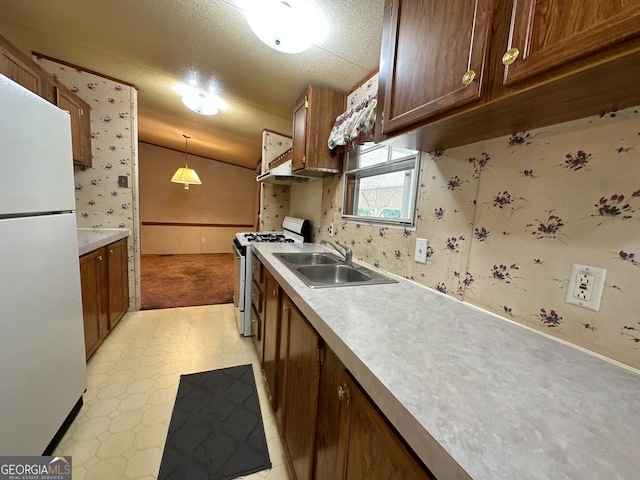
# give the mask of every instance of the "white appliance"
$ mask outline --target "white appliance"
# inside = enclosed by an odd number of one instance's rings
[[[0,74],[0,245],[0,455],[39,455],[49,453],[55,442],[82,405],[82,396],[86,388],[86,368],[76,225],[70,119],[68,114]]]
[[[251,242],[301,243],[310,241],[310,221],[294,217],[285,216],[283,223],[283,230],[279,232],[255,232],[237,233],[233,242],[233,249],[235,257],[234,264],[234,293],[233,297],[239,333],[245,336],[251,336],[251,289],[252,267]]]

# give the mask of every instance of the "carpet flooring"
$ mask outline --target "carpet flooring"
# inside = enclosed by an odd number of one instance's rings
[[[232,253],[207,254],[141,255],[141,306],[142,310],[233,303],[233,265],[234,257]]]
[[[181,376],[158,476],[158,480],[228,480],[260,471],[271,467],[252,364],[243,365]]]

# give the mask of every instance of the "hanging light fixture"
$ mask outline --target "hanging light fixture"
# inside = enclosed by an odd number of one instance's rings
[[[185,139],[185,167],[182,167],[177,170],[171,179],[171,182],[184,184],[184,189],[189,189],[189,185],[192,184],[200,185],[202,183],[194,169],[188,168],[188,155],[187,142],[190,137],[184,134],[182,135]]]

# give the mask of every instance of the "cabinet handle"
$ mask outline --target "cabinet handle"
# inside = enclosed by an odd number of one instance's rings
[[[520,52],[519,49],[514,47],[510,49],[503,55],[502,59],[502,63],[505,65],[509,65],[513,64],[518,57]]]
[[[104,258],[100,255],[96,258],[100,261],[104,260],[102,259]]]
[[[256,297],[257,295],[257,293],[252,293],[252,297]]]
[[[474,80],[476,76],[476,72],[473,70],[468,70],[463,76],[462,81],[463,85],[467,86],[471,84]]]
[[[277,296],[278,292],[277,289],[274,289],[272,293],[273,296]]]
[[[111,250],[110,248],[109,253],[112,254],[114,253],[112,248]]]

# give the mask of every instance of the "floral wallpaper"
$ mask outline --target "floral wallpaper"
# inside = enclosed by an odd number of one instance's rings
[[[322,202],[322,223],[316,240],[327,237],[330,222],[336,227],[335,238],[350,244],[357,258],[524,325],[636,368],[640,368],[640,302],[636,296],[640,279],[640,107],[624,110],[494,139],[444,151],[423,154],[418,202],[418,217],[416,229],[402,229],[344,222],[341,217],[342,175],[324,179]],[[607,269],[605,286],[599,313],[564,303],[571,263],[584,264]],[[417,237],[429,239],[427,264],[415,263],[412,258]]]
[[[259,231],[281,231],[284,217],[289,214],[290,206],[290,187],[285,185],[280,185],[267,183],[263,183],[262,187],[260,219],[260,226]]]
[[[93,166],[87,169],[75,167],[77,225],[82,228],[128,228],[131,232],[128,242],[130,309],[140,309],[139,258],[138,165],[137,150],[137,92],[134,88],[100,76],[73,68],[47,59],[37,58],[38,63],[91,106],[91,126]],[[118,187],[118,176],[127,176],[128,187]]]
[[[282,223],[284,216],[289,215],[290,199],[290,187],[285,185],[281,185],[266,183],[261,184],[260,220],[259,231],[278,231],[282,230]],[[292,147],[292,141],[291,137],[279,134],[268,130],[264,130],[262,138],[262,166],[261,173],[268,171],[268,164],[277,157],[285,152]]]

